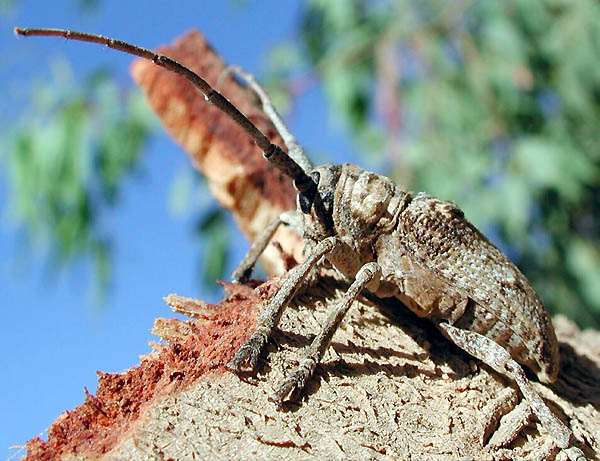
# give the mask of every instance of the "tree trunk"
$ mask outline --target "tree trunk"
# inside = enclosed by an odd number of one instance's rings
[[[48,431],[48,441],[33,439],[27,445],[29,459],[49,459],[80,457],[114,459],[392,459],[511,459],[551,457],[545,450],[546,435],[535,420],[506,446],[496,446],[490,434],[500,419],[498,433],[509,431],[510,414],[501,419],[504,401],[521,400],[514,384],[450,344],[430,323],[417,318],[396,300],[361,299],[353,305],[301,399],[280,408],[270,400],[274,388],[293,367],[303,346],[307,346],[323,321],[325,310],[342,292],[344,284],[326,275],[284,312],[280,328],[261,360],[257,376],[242,379],[223,368],[251,330],[261,303],[276,291],[280,279],[276,276],[267,282],[250,286],[224,283],[226,298],[216,306],[171,295],[166,301],[178,311],[185,311],[195,320],[156,319],[154,332],[167,342],[153,345],[155,351],[142,358],[140,365],[119,374],[101,374],[97,396],[88,395],[83,405],[61,415]],[[131,71],[170,134],[185,148],[195,166],[207,176],[212,191],[221,204],[230,210],[244,233],[251,239],[277,214],[294,206],[294,191],[290,182],[269,166],[259,151],[236,125],[203,101],[203,97],[186,82],[146,61],[135,61]],[[581,330],[562,316],[553,319],[561,347],[561,371],[558,381],[551,386],[533,384],[552,409],[573,430],[576,444],[591,459],[597,459],[600,442],[600,333]],[[225,66],[197,32],[191,32],[162,52],[186,64],[214,84]],[[280,230],[262,261],[272,275],[280,274],[302,256],[302,241],[286,229]],[[254,96],[228,78],[222,87],[224,94],[274,140],[276,132],[260,109]]]

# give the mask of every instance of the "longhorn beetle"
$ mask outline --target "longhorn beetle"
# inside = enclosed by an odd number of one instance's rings
[[[150,60],[157,65],[181,75],[195,85],[207,100],[237,122],[261,149],[266,160],[292,179],[297,192],[297,210],[285,212],[262,232],[231,276],[240,283],[249,277],[255,264],[279,225],[286,224],[299,232],[305,241],[305,260],[287,273],[279,291],[269,300],[259,315],[255,332],[237,351],[227,366],[235,372],[256,370],[259,355],[276,327],[283,311],[312,271],[328,261],[352,284],[338,304],[332,307],[324,326],[314,339],[296,370],[287,377],[276,392],[275,397],[279,402],[298,396],[320,361],[342,319],[358,295],[365,289],[379,297],[396,297],[417,315],[432,320],[445,337],[498,372],[513,378],[533,411],[555,442],[571,458],[583,457],[581,450],[570,446],[572,433],[549,409],[529,382],[519,363],[529,367],[543,383],[556,381],[559,365],[558,343],[551,322],[537,294],[519,269],[469,222],[457,206],[422,193],[414,195],[398,186],[389,178],[371,173],[351,164],[329,164],[313,167],[273,106],[267,94],[250,75],[237,68],[232,68],[258,95],[265,110],[285,142],[289,155],[273,143],[224,97],[197,74],[171,58],[125,42],[93,34],[57,29],[15,29],[15,34],[25,36],[55,36],[96,43]]]

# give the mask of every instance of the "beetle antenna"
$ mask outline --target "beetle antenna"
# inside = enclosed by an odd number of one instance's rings
[[[119,40],[99,35],[69,30],[48,28],[24,28],[14,27],[14,34],[24,36],[55,36],[73,40],[88,42],[104,45],[110,48],[150,60],[157,65],[182,76],[196,86],[204,96],[207,102],[212,104],[226,114],[242,128],[253,140],[262,151],[265,158],[283,173],[292,179],[297,190],[302,193],[313,188],[316,192],[317,185],[302,167],[282,150],[278,145],[271,143],[267,137],[244,115],[220,93],[212,88],[204,79],[190,69],[173,59],[145,48],[141,47]]]

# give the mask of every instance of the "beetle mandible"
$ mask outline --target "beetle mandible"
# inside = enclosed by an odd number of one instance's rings
[[[297,210],[285,212],[263,231],[232,275],[234,279],[244,282],[280,224],[290,225],[305,241],[305,260],[287,273],[279,291],[270,299],[260,313],[255,331],[234,355],[227,367],[234,371],[255,370],[259,356],[277,325],[284,309],[313,271],[327,261],[351,284],[341,301],[332,307],[324,326],[314,339],[296,370],[287,377],[275,393],[279,402],[299,395],[321,359],[345,314],[362,291],[366,290],[379,297],[396,297],[417,315],[432,320],[445,337],[498,372],[513,378],[532,410],[560,448],[568,448],[573,434],[549,409],[531,385],[519,364],[528,366],[544,384],[556,381],[559,365],[558,344],[551,322],[538,296],[526,278],[512,262],[471,224],[456,205],[422,193],[414,195],[398,186],[389,178],[377,175],[351,164],[328,164],[314,168],[273,106],[267,94],[251,75],[238,68],[229,68],[248,83],[260,98],[264,109],[285,141],[289,155],[272,143],[231,103],[197,74],[170,58],[125,42],[97,35],[60,29],[15,29],[16,34],[26,36],[55,36],[96,43],[145,58],[188,79],[204,94],[206,101],[216,106],[241,126],[262,150],[266,159],[292,179],[297,190]],[[565,453],[574,459],[582,455],[578,448],[569,448]]]

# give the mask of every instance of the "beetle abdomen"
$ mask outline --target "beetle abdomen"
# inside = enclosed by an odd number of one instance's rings
[[[517,334],[502,320],[492,314],[476,302],[452,288],[448,283],[432,273],[428,269],[420,267],[405,254],[396,251],[394,267],[388,265],[383,267],[388,275],[388,280],[394,284],[398,290],[393,295],[400,300],[416,315],[436,321],[446,321],[460,328],[482,334],[505,348],[516,361],[528,367],[538,375],[547,374],[547,365],[543,362],[539,364],[537,354],[528,348],[524,340]],[[390,242],[394,240],[394,234],[383,236],[378,240],[378,248],[382,250],[389,249]]]
[[[507,257],[464,218],[463,214],[455,205],[424,194],[418,194],[400,216],[398,227],[398,236],[407,253],[417,264],[430,270],[432,274],[443,280],[456,292],[474,301],[480,307],[464,314],[473,316],[468,329],[485,328],[486,317],[490,326],[486,331],[486,336],[498,343],[514,344],[518,356],[522,357],[526,366],[533,356],[536,362],[530,366],[543,382],[555,381],[558,371],[558,345],[551,322],[539,298],[525,277]],[[520,352],[522,342],[528,352]],[[465,325],[470,323],[466,317]]]

